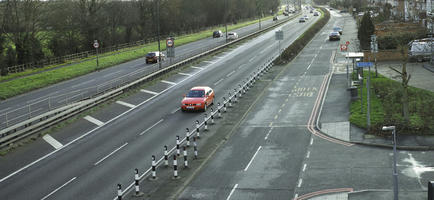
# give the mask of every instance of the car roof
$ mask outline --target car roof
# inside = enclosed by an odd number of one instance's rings
[[[191,90],[207,90],[212,89],[210,87],[206,86],[196,86],[190,89]]]

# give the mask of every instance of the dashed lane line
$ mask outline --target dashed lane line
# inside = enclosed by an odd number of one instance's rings
[[[115,102],[121,105],[123,105],[130,108],[135,108],[136,106],[132,104],[122,101],[117,101]]]
[[[144,134],[150,130],[154,127],[158,125],[160,123],[164,121],[164,119],[160,119],[160,120],[150,127],[145,130],[139,134],[140,136]]]
[[[231,191],[226,199],[227,200],[229,200],[233,194],[236,189],[237,189],[238,185],[239,184],[235,184]]]
[[[179,72],[178,74],[185,76],[193,76],[191,74]]]
[[[247,171],[249,167],[253,161],[259,151],[262,147],[263,146],[259,146],[257,150],[253,156],[244,170],[245,171]]]
[[[225,76],[228,77],[229,77],[235,73],[237,71],[234,71],[230,72],[230,73]]]
[[[143,89],[142,89],[139,91],[146,93],[154,95],[158,95],[160,93],[156,92]]]
[[[68,181],[53,191],[47,195],[42,198],[41,199],[41,200],[45,200],[46,199],[52,195],[56,192],[58,191],[70,183],[76,179],[76,177],[74,177]]]
[[[224,79],[222,79],[218,80],[218,81],[214,83],[214,87],[215,86],[222,82]]]
[[[52,146],[56,149],[58,149],[64,146],[50,135],[48,134],[47,134],[43,136],[43,139]]]
[[[203,70],[204,68],[201,67],[191,66],[191,68]]]
[[[128,142],[124,144],[113,151],[101,159],[95,163],[94,164],[95,166],[102,162],[109,157],[121,149],[127,145],[128,145]]]
[[[89,116],[85,116],[84,119],[88,120],[88,121],[97,125],[98,126],[103,126],[104,124],[105,123],[101,121],[88,115]]]

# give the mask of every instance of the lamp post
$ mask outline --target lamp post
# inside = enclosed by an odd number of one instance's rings
[[[397,152],[396,151],[396,133],[395,126],[383,126],[382,129],[384,131],[392,131],[393,137],[393,173],[394,189],[393,187],[394,193],[394,200],[398,200],[398,176],[396,166],[396,156]]]
[[[161,56],[160,39],[160,0],[157,0],[157,32],[158,48],[158,59],[159,69],[161,69]]]

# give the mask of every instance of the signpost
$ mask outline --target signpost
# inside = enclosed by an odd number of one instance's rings
[[[284,34],[282,30],[279,30],[275,32],[275,39],[279,41],[278,42],[279,47],[278,45],[279,60],[281,59],[280,56],[281,53],[280,50],[281,52],[280,47],[280,41],[284,39]]]
[[[99,59],[98,52],[99,44],[97,40],[94,40],[93,46],[96,50],[97,60],[96,59],[97,63],[97,71],[99,67]]]
[[[172,37],[170,37],[166,39],[166,45],[167,57],[170,58],[170,63],[172,63],[172,58],[176,57],[175,56],[175,45],[174,40],[176,40]]]

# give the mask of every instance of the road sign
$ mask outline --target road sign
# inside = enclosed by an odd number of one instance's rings
[[[283,40],[284,36],[284,35],[282,30],[279,30],[275,32],[275,36],[276,40]]]
[[[340,45],[340,50],[343,51],[347,51],[347,45],[341,44]]]
[[[93,44],[94,49],[95,48],[99,48],[99,43],[95,40]]]
[[[358,62],[357,65],[357,67],[369,67],[373,66],[373,63],[371,62]]]
[[[174,44],[174,42],[172,38],[168,38],[167,40],[166,38],[166,46],[168,47],[172,47]]]
[[[345,44],[348,46],[350,44],[349,40],[348,42],[347,40]]]

